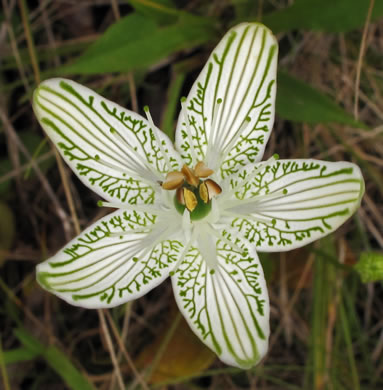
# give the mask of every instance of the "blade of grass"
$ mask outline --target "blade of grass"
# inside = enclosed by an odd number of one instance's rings
[[[72,390],[94,390],[93,386],[83,374],[75,367],[67,356],[55,346],[49,346],[47,347],[42,344],[24,328],[20,327],[14,330],[14,334],[24,347],[31,351],[31,353],[40,354],[46,362],[65,382]]]
[[[0,370],[1,372],[4,389],[5,390],[11,390],[10,386],[9,381],[6,364],[5,361],[2,346],[1,337],[0,338]]]
[[[354,91],[355,89],[354,98],[354,116],[355,120],[359,120],[359,95],[360,79],[363,61],[364,54],[365,54],[367,34],[369,26],[373,8],[374,8],[375,0],[369,0],[369,6],[364,27],[360,47],[357,65],[355,84]]]
[[[327,295],[326,282],[326,278],[328,263],[324,261],[317,255],[314,265],[314,281],[312,322],[311,346],[312,364],[313,366],[312,389],[322,389],[323,387],[325,371],[325,339],[326,317]]]
[[[314,280],[313,303],[312,324],[311,347],[310,353],[313,367],[312,388],[317,390],[321,390],[327,388],[330,379],[327,364],[329,352],[327,342],[329,338],[329,315],[332,308],[336,285],[336,269],[331,261],[326,261],[326,255],[317,255],[314,265]],[[320,241],[320,245],[323,253],[329,253],[331,257],[336,257],[336,251],[333,240],[330,236]],[[306,372],[306,378],[309,378],[308,372]]]
[[[10,364],[22,362],[32,360],[41,355],[37,351],[33,351],[29,349],[24,347],[19,347],[21,348],[16,348],[11,350],[3,351],[3,357],[5,364]]]
[[[7,29],[9,39],[12,51],[13,57],[11,57],[15,59],[20,76],[20,80],[24,86],[26,92],[30,93],[30,85],[29,85],[24,66],[25,65],[20,56],[20,51],[18,47],[17,42],[11,21],[12,17],[9,11],[9,6],[7,5],[5,0],[2,1],[4,11],[5,19],[5,25]]]
[[[350,279],[349,283],[343,287],[342,295],[344,312],[348,321],[350,331],[349,332],[351,336],[351,331],[355,339],[355,345],[358,346],[358,355],[360,355],[358,361],[359,365],[363,364],[363,369],[359,371],[363,374],[363,378],[364,382],[371,382],[371,386],[374,386],[373,382],[374,366],[371,357],[371,340],[361,323],[357,309],[356,302],[358,298],[357,295],[361,288],[365,288],[363,285],[361,286],[359,277],[355,273],[348,278]],[[344,335],[342,330],[342,340]]]
[[[31,61],[35,79],[39,83],[40,81],[40,76],[39,65],[37,59],[35,47],[31,31],[28,15],[28,9],[25,0],[18,0],[19,7],[21,15],[24,28],[28,46],[29,54]]]
[[[333,388],[340,388],[337,384],[340,377],[338,370],[332,370],[332,367],[337,366],[336,361],[338,354],[337,355],[335,347],[340,345],[333,342],[337,335],[337,330],[339,303],[341,296],[341,291],[343,283],[343,274],[340,269],[334,266],[331,273],[332,274],[331,299],[328,300],[328,315],[326,335],[326,373],[328,380],[329,386]],[[346,256],[346,245],[344,239],[339,239],[338,254],[339,252],[337,264],[342,265],[344,264]]]
[[[63,161],[55,147],[54,150],[55,155],[60,174],[61,180],[63,185],[66,198],[73,222],[74,227],[76,234],[79,234],[81,230],[79,221],[76,210],[67,175],[65,170]],[[35,49],[33,37],[31,33],[28,16],[28,9],[24,0],[19,0],[25,33],[27,38],[28,47],[34,71],[35,80],[36,84],[39,84],[41,80],[39,65]],[[111,338],[108,328],[106,326],[104,316],[99,308],[98,313],[106,340],[109,342]],[[112,344],[108,343],[109,350],[111,361],[113,362],[116,371],[120,372],[115,356]],[[121,374],[118,379],[121,388],[124,387]],[[67,221],[67,220],[63,218],[64,225]]]
[[[350,372],[352,380],[354,390],[360,390],[360,384],[358,372],[355,359],[354,354],[352,343],[350,330],[348,321],[344,306],[341,301],[339,308],[341,323],[345,342],[346,346],[346,355],[348,359]]]

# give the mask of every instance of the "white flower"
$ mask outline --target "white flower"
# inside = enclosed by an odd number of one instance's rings
[[[359,167],[347,162],[332,163],[313,160],[280,160],[275,156],[264,162],[260,162],[273,125],[276,87],[277,43],[271,32],[259,23],[243,23],[230,30],[215,49],[182,105],[174,147],[166,135],[155,127],[147,110],[148,120],[105,99],[87,88],[69,80],[53,79],[43,82],[34,93],[34,110],[42,126],[68,164],[82,181],[105,200],[102,204],[117,209],[88,228],[54,256],[37,267],[37,278],[42,286],[71,304],[89,308],[112,307],[142,296],[170,275],[177,303],[193,331],[227,364],[245,368],[255,365],[267,352],[269,332],[269,300],[264,277],[257,252],[291,250],[331,233],[358,208],[364,189],[363,179]]]

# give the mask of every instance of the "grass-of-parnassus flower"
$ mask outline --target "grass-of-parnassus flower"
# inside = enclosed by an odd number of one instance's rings
[[[364,183],[359,167],[349,162],[327,162],[315,160],[281,160],[275,155],[265,161],[261,161],[273,125],[276,88],[277,41],[268,29],[258,23],[243,23],[231,29],[214,50],[192,88],[188,97],[181,100],[182,107],[177,126],[175,146],[153,123],[149,111],[145,108],[147,119],[100,96],[91,90],[72,81],[57,78],[44,81],[36,90],[33,98],[34,110],[44,130],[57,147],[66,162],[83,182],[105,200],[100,205],[118,209],[89,227],[54,256],[37,267],[37,279],[43,287],[72,304],[87,308],[103,308],[112,307],[142,296],[170,276],[177,304],[193,331],[227,364],[244,368],[254,366],[267,352],[269,332],[269,297],[257,252],[285,251],[305,245],[334,231],[358,208],[364,189]]]

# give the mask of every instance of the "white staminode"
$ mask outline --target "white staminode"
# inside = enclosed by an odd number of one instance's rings
[[[344,222],[358,207],[364,190],[363,179],[358,167],[348,162],[332,163],[314,160],[279,160],[277,154],[265,161],[261,161],[273,124],[276,87],[277,41],[268,28],[256,23],[243,23],[231,29],[214,50],[187,97],[183,98],[175,136],[175,146],[154,124],[148,108],[144,108],[147,119],[104,98],[87,88],[72,81],[57,78],[45,81],[38,87],[33,98],[33,108],[43,128],[77,176],[103,199],[98,205],[116,209],[86,229],[55,255],[37,266],[37,279],[42,286],[71,304],[89,308],[108,308],[139,298],[170,276],[178,307],[197,336],[227,364],[243,368],[250,368],[259,362],[267,352],[269,332],[269,303],[266,283],[257,253],[293,249],[329,234]],[[199,206],[200,214],[193,214],[197,208],[188,207],[176,195],[177,191]],[[171,172],[178,179],[169,186],[163,185]],[[211,190],[206,197],[207,182]]]
[[[181,113],[186,127],[187,135],[189,143],[190,150],[193,160],[193,161],[197,162],[198,158],[196,152],[194,148],[194,143],[192,137],[192,133],[186,104],[186,98],[182,96],[181,101]]]
[[[221,116],[222,100],[221,98],[217,98],[214,105],[212,121],[210,130],[209,135],[208,145],[206,154],[208,157],[207,165],[212,167],[216,167],[217,160],[219,157],[217,154],[217,149],[216,145],[218,141],[215,137],[218,137],[218,132],[213,130],[216,129],[218,118]]]
[[[225,139],[221,139],[218,141],[218,145],[216,146],[217,150],[221,150],[220,161],[219,159],[218,165],[221,165],[223,161],[225,161],[234,146],[238,141],[240,137],[240,135],[244,133],[250,125],[251,119],[250,117],[246,117],[240,125],[239,129],[232,138],[231,140]]]
[[[144,111],[147,117],[147,119],[151,127],[156,140],[156,142],[158,146],[161,151],[162,156],[165,160],[169,171],[170,171],[172,167],[169,160],[168,155],[165,151],[162,143],[160,139],[159,138],[159,134],[156,127],[153,122],[150,112],[149,108],[148,106],[144,106]]]
[[[157,207],[153,205],[141,205],[125,203],[112,202],[98,201],[98,206],[101,207],[106,207],[119,209],[126,210],[132,210],[146,213],[150,213],[154,215],[164,215],[164,216],[169,214],[169,210],[163,210],[157,206]]]
[[[153,180],[160,179],[161,177],[159,174],[142,156],[138,155],[136,159],[133,156],[135,152],[134,150],[120,133],[120,132],[113,128],[110,128],[110,132],[117,140],[120,143],[131,153],[127,154],[129,161],[130,169],[124,166],[124,169],[111,164],[103,160],[98,157],[98,161],[103,164],[124,174],[128,174],[132,176],[136,176],[139,172],[141,180],[145,181],[151,185]],[[148,170],[152,174],[147,178],[148,174]],[[146,169],[141,168],[145,167]]]

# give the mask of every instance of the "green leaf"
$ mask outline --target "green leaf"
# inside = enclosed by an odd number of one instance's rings
[[[277,88],[276,111],[279,116],[285,119],[299,122],[316,123],[324,123],[335,122],[356,127],[367,127],[362,123],[354,120],[352,116],[346,112],[340,107],[330,98],[309,85],[293,77],[282,71],[278,71],[278,77]]]
[[[236,20],[239,21],[248,21],[249,17],[257,15],[259,8],[263,8],[262,6],[263,4],[256,1],[238,0],[231,0],[232,5],[235,11]]]
[[[373,252],[366,252],[361,255],[359,262],[355,265],[355,269],[359,274],[361,278],[364,283],[380,281],[383,280],[383,253]]]
[[[305,29],[318,31],[337,32],[346,32],[363,26],[365,22],[370,1],[366,0],[296,0],[292,6],[284,9],[272,12],[264,16],[263,23],[273,30],[274,33],[285,32],[294,29]],[[372,20],[376,20],[383,15],[383,1],[376,0],[372,15]]]
[[[9,364],[22,362],[32,360],[41,355],[38,352],[25,347],[19,347],[21,348],[16,348],[11,350],[5,351],[3,351],[3,356],[5,364]]]
[[[174,8],[174,2],[171,0],[130,0],[130,4],[134,7],[136,11],[152,20],[154,20],[161,25],[165,25],[176,21],[177,17],[184,12]]]
[[[49,346],[47,347],[42,344],[24,328],[19,328],[14,331],[16,336],[26,349],[30,351],[30,354],[42,355],[48,365],[63,379],[70,389],[77,390],[94,390],[93,385],[89,382],[85,376],[81,374],[64,353],[54,346]]]
[[[180,50],[192,47],[206,42],[215,34],[210,21],[201,17],[190,17],[183,15],[179,17],[177,23],[164,27],[159,27],[151,20],[135,13],[124,18],[109,28],[101,38],[97,41],[73,64],[61,68],[57,72],[63,74],[75,73],[88,74],[115,72],[124,72],[150,66]]]

